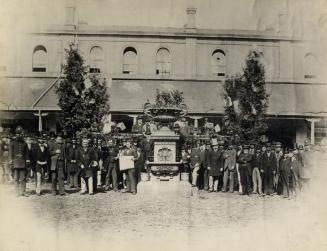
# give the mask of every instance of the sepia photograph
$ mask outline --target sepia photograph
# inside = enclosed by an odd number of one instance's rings
[[[184,250],[269,251],[323,251],[327,249],[327,0],[17,0],[0,0],[0,251],[126,251]]]

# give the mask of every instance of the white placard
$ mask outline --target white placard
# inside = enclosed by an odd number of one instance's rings
[[[134,159],[133,161],[134,156],[120,156],[119,159],[119,169],[122,171],[130,169],[133,169],[134,167]]]

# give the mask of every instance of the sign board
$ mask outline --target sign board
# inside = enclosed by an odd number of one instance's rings
[[[134,168],[134,159],[133,161],[134,156],[120,156],[119,159],[119,169],[122,171],[132,169]]]

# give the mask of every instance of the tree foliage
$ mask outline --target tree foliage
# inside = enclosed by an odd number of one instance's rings
[[[225,132],[229,135],[233,135],[237,134],[241,140],[246,141],[251,140],[256,141],[260,140],[260,137],[266,133],[267,129],[266,113],[268,106],[268,99],[269,95],[266,93],[265,82],[265,70],[261,61],[263,56],[259,51],[251,50],[248,55],[245,62],[245,66],[243,69],[243,74],[232,77],[226,80],[224,84],[225,116]]]
[[[68,134],[72,134],[83,129],[89,131],[93,128],[97,128],[97,130],[101,130],[103,126],[102,120],[104,116],[108,114],[109,112],[107,88],[107,84],[105,79],[101,79],[99,75],[88,75],[88,67],[84,65],[84,61],[77,48],[72,43],[66,51],[66,62],[63,66],[63,71],[64,77],[56,87],[56,92],[59,100],[58,104],[62,111],[62,126]]]

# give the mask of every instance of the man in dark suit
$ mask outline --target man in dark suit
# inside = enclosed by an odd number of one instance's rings
[[[239,155],[237,160],[239,164],[239,169],[241,181],[242,191],[241,195],[249,195],[250,185],[251,185],[250,180],[250,175],[249,173],[250,167],[252,160],[252,156],[249,152],[249,146],[245,145],[244,147],[243,145],[243,152]]]
[[[77,144],[77,141],[75,137],[74,136],[71,140],[71,143],[67,146],[66,151],[67,170],[68,174],[69,183],[71,188],[78,188],[78,181],[79,169],[77,163],[77,151],[79,147]]]
[[[87,193],[87,185],[88,187],[88,191],[90,195],[94,195],[93,179],[95,170],[96,170],[98,164],[97,161],[97,156],[95,156],[94,151],[89,145],[89,141],[87,138],[83,138],[82,143],[82,147],[78,149],[77,154],[77,161],[78,165],[81,170],[81,194],[83,194]]]
[[[222,154],[223,156],[223,152],[219,151],[218,143],[213,145],[213,150],[210,151],[208,155],[208,167],[207,167],[209,174],[209,192],[218,192],[219,178],[222,174],[223,170],[223,159]]]
[[[20,126],[18,126],[15,131],[16,135],[16,139],[15,139],[10,143],[9,150],[9,164],[11,164],[14,171],[15,188],[17,196],[27,196],[26,191],[26,170],[27,150],[27,146],[22,136],[23,130]]]
[[[51,145],[49,151],[51,158],[51,166],[50,168],[51,172],[52,190],[52,194],[55,195],[57,194],[57,182],[59,186],[59,194],[61,195],[65,195],[64,181],[65,175],[65,147],[62,136],[58,135],[56,138],[55,142]]]
[[[266,152],[262,154],[260,162],[262,162],[260,164],[262,167],[263,172],[264,188],[264,194],[269,195],[273,195],[273,191],[274,177],[277,171],[277,160],[276,155],[271,152],[271,144],[267,144],[266,147]]]
[[[118,191],[118,148],[114,145],[113,140],[112,138],[109,138],[107,143],[108,147],[108,153],[105,160],[104,161],[103,165],[107,172],[106,171],[105,186],[105,190],[109,190],[110,186],[110,179],[112,182],[112,187],[115,192]]]

